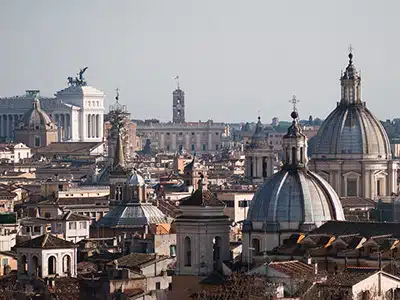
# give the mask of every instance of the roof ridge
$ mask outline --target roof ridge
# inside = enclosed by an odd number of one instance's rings
[[[50,233],[46,233],[43,240],[41,246],[42,244],[42,249],[44,247],[47,242],[49,234]]]

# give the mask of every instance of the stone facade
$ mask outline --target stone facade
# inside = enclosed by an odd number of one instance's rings
[[[144,122],[138,122],[137,127],[137,133],[142,139],[141,144],[145,145],[147,140],[150,140],[152,149],[170,152],[176,152],[185,150],[192,153],[212,153],[221,149],[223,145],[223,136],[226,135],[227,127],[222,123],[215,123],[211,120],[204,122],[185,122],[185,106],[184,91],[179,88],[173,92],[173,122],[161,123],[157,120],[147,120]]]
[[[104,105],[104,93],[90,86],[70,86],[57,92],[55,98],[39,97],[42,108],[57,126],[59,131],[59,141],[79,141],[83,142],[94,141],[103,141]],[[25,113],[31,109],[32,105],[32,100],[39,94],[39,90],[27,90],[25,96],[20,96],[0,98],[0,137],[10,140],[15,138],[14,131]]]

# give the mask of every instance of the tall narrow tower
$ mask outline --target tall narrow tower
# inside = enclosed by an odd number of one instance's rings
[[[184,95],[184,91],[180,89],[179,80],[179,76],[176,77],[177,83],[177,88],[173,93],[173,123],[184,123],[185,121],[185,106]]]

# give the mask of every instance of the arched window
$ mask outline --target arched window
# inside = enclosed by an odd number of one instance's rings
[[[37,256],[33,256],[32,259],[32,270],[35,278],[36,277],[40,277],[42,275],[40,274],[39,273],[39,265]]]
[[[122,199],[122,187],[119,185],[117,185],[115,189],[115,198],[117,201],[121,201]]]
[[[257,238],[253,238],[252,241],[252,247],[253,253],[254,255],[258,255],[260,252],[260,240]]]
[[[184,241],[184,245],[185,261],[185,266],[191,266],[191,259],[192,261],[191,252],[191,241],[189,237],[185,237]]]
[[[56,258],[54,256],[50,256],[48,259],[48,274],[51,275],[55,275],[57,270],[56,269]]]
[[[70,275],[71,273],[71,257],[69,255],[65,255],[62,260],[62,263],[63,273],[68,274]]]
[[[28,272],[28,268],[27,259],[26,255],[22,255],[21,260],[21,264],[23,273],[27,274],[26,273]]]
[[[295,147],[292,147],[292,163],[293,165],[297,164],[296,149]]]

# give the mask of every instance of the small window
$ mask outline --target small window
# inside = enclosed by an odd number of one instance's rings
[[[193,143],[191,147],[192,151],[195,151],[195,145]]]
[[[71,230],[75,230],[76,228],[76,222],[69,222],[69,229]]]
[[[51,216],[50,212],[45,212],[45,218],[50,218]]]
[[[35,146],[36,147],[40,147],[41,145],[41,140],[40,136],[35,136],[35,144],[34,142]]]
[[[161,285],[160,282],[156,282],[156,290],[160,290],[161,289]]]
[[[179,132],[180,137],[182,134],[182,132]]]
[[[87,229],[87,223],[85,222],[80,222],[80,229]]]
[[[219,133],[218,132],[215,133],[218,137]]]
[[[3,258],[2,264],[4,265],[2,266],[7,266],[8,264],[8,258]]]
[[[169,136],[170,134],[171,133],[167,132],[166,135]]]
[[[206,144],[203,144],[203,148],[202,146],[203,151],[206,151]]]
[[[194,136],[196,134],[193,132],[190,134]]]

